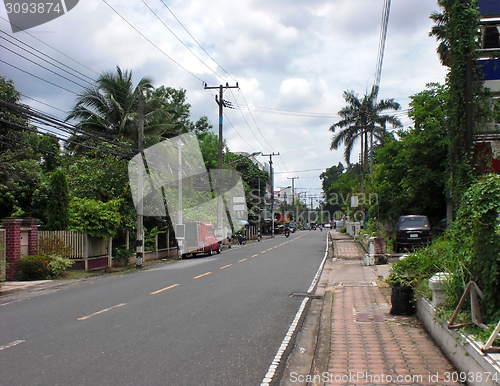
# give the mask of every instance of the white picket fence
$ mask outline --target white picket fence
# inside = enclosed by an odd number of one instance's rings
[[[80,269],[84,269],[86,271],[108,267],[111,267],[112,261],[112,238],[98,238],[92,237],[87,234],[73,231],[38,231],[38,237],[51,237],[56,236],[62,239],[66,245],[70,245],[73,247],[73,251],[70,257],[75,263],[73,268]]]

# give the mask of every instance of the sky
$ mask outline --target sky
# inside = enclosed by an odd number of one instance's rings
[[[153,80],[153,85],[186,89],[193,122],[205,115],[218,133],[218,107],[215,101],[216,90],[205,90],[203,86],[238,85],[240,89],[227,89],[223,97],[238,108],[225,110],[223,136],[231,152],[274,153],[275,190],[290,186],[293,176],[296,191],[318,198],[322,191],[319,175],[328,168],[341,162],[345,165],[343,150],[330,151],[332,133],[328,128],[340,119],[337,114],[346,104],[343,98],[343,91],[352,90],[362,96],[370,91],[374,82],[384,0],[127,0],[81,0],[69,12],[49,22],[21,32],[12,33],[6,8],[0,4],[0,75],[13,80],[16,87],[25,97],[22,102],[62,119],[75,103],[76,96],[86,84],[31,55],[36,49],[81,73],[80,77],[96,79],[99,73],[114,70],[116,66],[133,71],[135,83],[145,76]],[[422,91],[429,82],[444,82],[446,71],[437,58],[435,39],[428,35],[433,24],[428,15],[439,10],[436,0],[393,0],[391,6],[380,85],[379,99],[394,98],[402,107],[401,120],[406,128],[412,125],[406,114],[410,96]],[[39,63],[69,78],[64,79],[34,64]],[[30,46],[27,51],[14,46],[10,41],[27,48],[13,37]],[[354,151],[350,161],[357,161],[359,152]],[[261,162],[269,161],[269,157],[258,156]]]

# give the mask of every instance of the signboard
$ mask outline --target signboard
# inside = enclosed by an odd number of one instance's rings
[[[498,0],[478,0],[478,9],[481,15],[484,16],[500,16],[500,1]]]

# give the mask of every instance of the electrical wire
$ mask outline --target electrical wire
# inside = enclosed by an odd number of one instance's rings
[[[177,17],[165,3],[163,0],[161,0],[162,3],[168,11],[169,11],[179,24],[188,34],[193,40],[210,58],[217,66],[221,69],[232,79],[236,82],[236,79],[232,76],[214,59],[203,47],[187,29],[181,22]]]
[[[109,4],[106,0],[102,0],[105,4],[123,20],[141,36],[160,52],[175,64],[189,74],[198,80],[203,83],[205,83],[204,80],[203,80],[188,70],[183,66],[166,53],[148,38],[133,25],[124,17]]]
[[[30,36],[41,43],[57,52],[67,58],[83,67],[92,72],[96,74],[98,74],[97,72],[88,67],[67,55],[59,50],[44,42],[20,27],[19,27],[15,25],[14,26],[18,27],[19,30],[22,30],[22,32]],[[8,20],[0,16],[0,18],[10,25],[14,25],[13,24]]]
[[[75,95],[79,95],[77,93],[62,86],[56,84],[52,82],[42,78],[29,72],[11,64],[6,62],[5,61],[0,59],[0,63],[1,62],[24,73],[29,75],[42,81],[57,87],[61,89],[69,92]]]
[[[34,54],[27,49],[9,40],[5,37],[1,36],[0,37],[10,43],[39,58],[72,75],[81,80],[90,84],[94,84],[88,81],[96,82],[94,79],[78,71],[45,53],[18,39],[14,37],[9,35],[5,31],[0,31],[2,34],[6,35],[10,38],[15,40],[20,43],[28,47],[32,50],[40,54],[61,65],[82,76],[82,77],[71,74],[70,72],[64,69],[53,64],[37,55]],[[88,79],[81,78],[83,77]]]
[[[82,85],[50,69],[16,52],[0,44],[0,48],[1,47],[30,62],[60,77],[82,88],[86,87]]]
[[[142,1],[149,10],[163,25],[164,27],[168,29],[168,30],[183,46],[211,72],[213,73],[219,78],[225,81],[225,79],[216,72],[205,63],[202,59],[197,56],[195,52],[188,47],[165,23],[151,7],[143,0]]]

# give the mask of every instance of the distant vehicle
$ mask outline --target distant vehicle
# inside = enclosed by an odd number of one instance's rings
[[[221,252],[221,246],[218,240],[214,235],[214,227],[211,223],[195,222],[186,222],[185,225],[184,255],[201,255],[210,256],[215,252],[219,255]]]
[[[330,223],[327,223],[323,224],[324,229],[325,228],[329,228],[327,229],[331,228],[331,224]]]
[[[295,223],[291,222],[290,223],[286,223],[285,226],[288,227],[289,230],[293,233],[295,233],[296,229],[297,229]]]
[[[399,218],[398,226],[396,236],[396,240],[394,246],[394,251],[397,253],[405,249],[422,245],[426,245],[430,243],[432,238],[432,230],[431,232],[429,221],[427,217],[422,215],[406,215]]]

